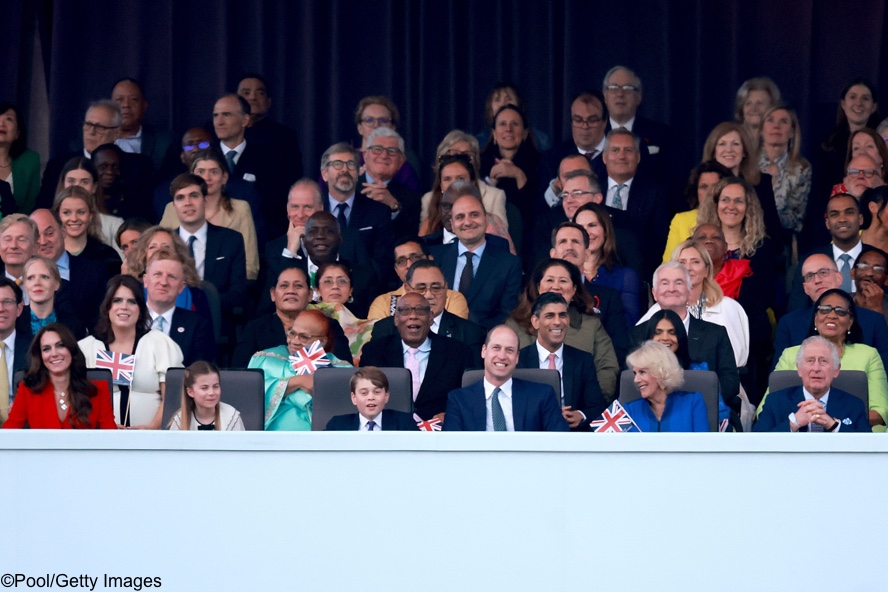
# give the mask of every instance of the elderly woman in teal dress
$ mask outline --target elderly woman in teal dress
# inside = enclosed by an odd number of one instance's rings
[[[315,310],[305,310],[296,317],[292,326],[287,332],[287,344],[257,352],[251,359],[247,367],[263,369],[265,377],[265,431],[311,431],[312,405],[312,396],[314,384],[313,374],[297,374],[288,358],[302,348],[307,348],[317,340],[325,350],[332,347],[334,340],[327,317],[322,312]],[[331,353],[327,353],[326,358],[333,367],[351,367],[348,363],[341,361]]]

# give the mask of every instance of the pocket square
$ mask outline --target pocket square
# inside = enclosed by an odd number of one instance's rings
[[[250,182],[255,182],[256,180],[256,176],[250,173],[244,173],[243,178],[243,180]]]
[[[849,419],[851,418],[846,418],[842,420],[842,423],[845,425],[851,425],[852,423],[853,422]]]
[[[649,154],[658,154],[660,150],[660,146],[650,145],[648,148]]]
[[[371,226],[367,226],[369,227],[364,227],[359,229],[359,231],[371,230],[374,228]]]
[[[218,256],[220,257],[216,257],[216,259],[217,261],[225,259],[225,256]]]

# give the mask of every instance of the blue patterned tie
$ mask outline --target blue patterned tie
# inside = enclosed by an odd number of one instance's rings
[[[839,259],[841,262],[840,271],[842,275],[842,282],[841,289],[850,294],[852,289],[852,280],[850,272],[851,268],[851,256],[846,253],[840,256]]]
[[[225,156],[228,166],[229,174],[234,175],[236,165],[235,160],[236,155],[237,157],[237,152],[234,150],[230,150]]]
[[[821,425],[814,422],[812,417],[812,420],[808,427],[810,432],[824,432],[825,428]],[[827,406],[823,405],[823,414],[827,413],[826,412],[826,407]]]
[[[623,189],[627,185],[623,184],[618,184],[613,199],[613,208],[623,210],[623,203],[621,193]]]
[[[505,416],[499,400],[499,395],[502,390],[498,387],[494,389],[491,399],[492,419],[494,431],[507,431]]]

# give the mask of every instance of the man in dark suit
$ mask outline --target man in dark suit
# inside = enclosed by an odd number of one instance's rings
[[[125,78],[118,81],[112,88],[111,99],[120,109],[121,117],[120,132],[116,144],[127,153],[141,154],[149,158],[153,165],[153,173],[155,177],[174,161],[176,152],[173,146],[173,139],[169,131],[159,129],[142,121],[149,107],[140,82],[132,78]]]
[[[412,371],[413,381],[414,412],[417,416],[425,420],[435,418],[442,419],[447,403],[447,393],[460,386],[463,372],[472,366],[472,356],[467,346],[455,340],[431,333],[431,306],[423,296],[411,291],[400,298],[393,319],[399,333],[378,339],[374,338],[363,347],[361,359],[361,366],[402,367]]]
[[[6,277],[0,276],[0,340],[2,344],[0,364],[5,372],[6,381],[0,384],[0,426],[6,419],[15,395],[14,375],[17,371],[28,369],[28,351],[30,344],[29,336],[16,331],[16,321],[22,313],[24,307],[22,290],[15,282]]]
[[[640,237],[644,237],[643,243],[644,277],[649,276],[661,261],[671,219],[673,213],[670,204],[670,200],[662,185],[651,175],[638,174],[641,160],[640,142],[637,136],[621,127],[608,133],[603,158],[607,173],[606,188],[603,181],[601,189],[605,197],[604,205],[624,213]]]
[[[757,432],[853,432],[870,433],[871,429],[866,408],[861,398],[831,387],[832,381],[838,376],[840,368],[839,354],[834,345],[823,337],[813,336],[803,341],[796,359],[797,370],[802,382],[802,386],[793,387],[769,394],[753,428]]]
[[[14,198],[10,184],[4,180],[0,180],[0,215],[4,216],[4,217],[16,212],[18,208],[18,206]]]
[[[220,296],[223,315],[240,314],[245,303],[246,289],[246,274],[245,251],[243,237],[236,231],[226,228],[216,226],[207,222],[205,213],[207,189],[207,185],[201,177],[184,172],[171,182],[170,191],[180,226],[177,231],[194,258],[198,274],[202,279],[214,285]]]
[[[259,351],[286,344],[286,332],[293,324],[299,312],[305,310],[311,299],[311,292],[306,273],[303,269],[295,267],[282,270],[275,284],[268,293],[274,306],[274,312],[262,315],[249,322],[240,334],[232,360],[232,366],[240,368],[246,367],[252,355]],[[348,341],[339,323],[334,319],[328,319],[336,342],[332,353],[339,359],[353,363]]]
[[[396,238],[408,235],[415,235],[419,227],[421,203],[419,193],[409,188],[394,178],[397,172],[406,161],[404,139],[390,127],[380,126],[371,133],[367,140],[367,147],[363,149],[365,173],[359,177],[357,186],[363,195],[390,208],[393,217],[392,229]]]
[[[517,304],[521,281],[521,260],[507,251],[488,248],[485,232],[487,217],[477,186],[469,181],[457,181],[452,184],[445,193],[455,197],[451,213],[453,229],[459,242],[440,246],[432,250],[447,280],[466,297],[470,312],[469,319],[486,328],[499,324],[510,314]]]
[[[557,431],[566,432],[570,429],[562,414],[561,407],[551,386],[525,381],[511,377],[519,359],[519,344],[518,337],[514,330],[501,324],[489,331],[482,353],[484,360],[484,379],[472,385],[452,391],[448,397],[444,427],[444,431]]]
[[[389,400],[389,385],[386,375],[376,367],[365,367],[356,371],[350,381],[351,402],[357,407],[358,413],[336,416],[330,419],[326,427],[327,431],[418,431],[418,426],[410,414],[385,408]]]
[[[214,362],[216,357],[216,342],[211,324],[203,315],[176,306],[176,299],[186,286],[183,262],[172,252],[162,248],[153,254],[149,259],[143,279],[147,294],[147,305],[152,321],[152,328],[163,332],[178,344],[183,354],[183,365],[188,366],[199,360]]]
[[[276,156],[278,164],[288,175],[287,184],[291,184],[303,176],[302,154],[300,149],[296,130],[273,120],[268,116],[272,103],[264,77],[257,73],[245,73],[237,83],[237,94],[244,98],[250,104],[251,112],[250,124],[246,131],[246,138],[264,147],[266,151]]]
[[[562,295],[554,292],[548,292],[541,295],[534,304],[531,322],[537,333],[537,340],[532,344],[520,350],[517,368],[557,369],[561,375],[562,391],[562,414],[572,430],[589,430],[588,421],[596,418],[607,408],[608,403],[599,386],[593,355],[564,344],[569,322],[567,303]]]
[[[431,312],[431,332],[437,335],[454,339],[469,347],[473,357],[473,367],[482,367],[480,354],[482,345],[486,337],[486,332],[481,326],[447,311],[445,307],[449,291],[446,280],[440,268],[433,260],[423,259],[412,264],[405,275],[405,293],[414,292],[424,296],[430,304]],[[393,315],[377,321],[373,327],[372,339],[382,338],[397,333]]]
[[[815,254],[825,255],[832,259],[840,275],[840,282],[838,286],[850,294],[854,291],[854,283],[850,273],[854,263],[861,253],[872,249],[872,247],[863,243],[860,237],[860,230],[863,220],[857,200],[851,195],[842,193],[832,196],[828,200],[825,212],[825,224],[831,238],[831,242],[811,250],[802,261]],[[803,286],[802,274],[797,273],[793,279],[788,309],[793,311],[810,307],[806,286]]]
[[[802,287],[807,300],[806,307],[791,311],[780,319],[774,344],[774,356],[771,367],[772,372],[785,348],[800,344],[809,334],[813,313],[813,303],[827,290],[841,287],[842,276],[830,254],[815,253],[809,256],[803,261],[798,275],[802,277]],[[857,306],[857,323],[863,333],[863,343],[877,349],[884,363],[888,362],[888,326],[883,315]]]
[[[688,313],[687,305],[691,282],[687,269],[678,262],[666,262],[659,266],[654,274],[652,292],[654,299],[662,309],[674,311],[683,321],[688,334],[688,344],[691,361],[697,363],[705,363],[710,371],[714,371],[718,376],[722,396],[726,404],[733,410],[739,413],[741,401],[739,395],[740,381],[733,350],[727,332],[723,326],[697,319]],[[647,324],[653,320],[635,326],[633,333],[634,342],[639,346],[647,333]]]
[[[359,159],[358,154],[350,144],[344,142],[335,144],[327,149],[321,157],[321,173],[330,193],[323,201],[324,209],[332,213],[339,223],[340,228],[356,232],[364,245],[369,256],[378,263],[380,270],[391,270],[393,263],[392,256],[394,244],[394,236],[392,230],[392,209],[356,191],[358,177]]]

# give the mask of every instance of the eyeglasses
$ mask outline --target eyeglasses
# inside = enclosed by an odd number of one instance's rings
[[[814,280],[815,276],[824,279],[828,278],[832,273],[836,273],[836,270],[831,269],[827,268],[822,268],[814,272],[810,272],[803,275],[803,283],[807,283]]]
[[[376,125],[378,126],[383,125],[387,125],[392,123],[392,119],[385,117],[380,117],[376,118],[372,117],[366,117],[361,119],[361,122],[366,125]]]
[[[188,144],[183,146],[183,150],[186,152],[192,152],[196,150],[207,150],[210,146],[210,142],[203,141],[196,144]]]
[[[446,290],[446,285],[436,283],[428,285],[424,284],[419,284],[412,286],[410,286],[413,291],[421,294],[430,293],[433,295],[438,295]]]
[[[327,166],[332,168],[336,170],[342,170],[345,166],[348,170],[353,171],[357,170],[358,166],[356,161],[352,160],[346,161],[336,160],[328,162]]]
[[[878,174],[878,171],[871,169],[863,169],[849,168],[847,172],[848,176],[853,176],[862,175],[868,179],[872,178]]]
[[[328,277],[321,280],[320,284],[325,287],[332,287],[335,285],[342,287],[346,287],[350,285],[350,280],[345,277],[331,278],[333,277]]]
[[[566,191],[561,193],[559,197],[563,200],[567,200],[567,199],[572,197],[576,199],[580,199],[586,195],[593,195],[593,191],[586,191],[577,189],[572,191]]]
[[[875,273],[884,273],[887,269],[883,266],[874,266],[863,262],[855,264],[855,268],[862,271],[866,271],[871,269]]]
[[[594,116],[584,119],[580,117],[572,117],[571,122],[574,127],[592,127],[602,122],[603,118],[601,117]]]
[[[105,133],[109,131],[109,130],[118,129],[119,126],[107,126],[87,121],[83,121],[83,127],[84,131],[89,131],[91,130],[98,133]]]
[[[429,306],[415,306],[411,307],[407,306],[397,306],[396,309],[399,315],[406,315],[415,314],[419,316],[424,316],[430,314],[431,310]]]
[[[608,92],[617,92],[622,90],[627,93],[635,92],[639,90],[637,86],[632,85],[628,84],[622,85],[613,84],[605,85],[604,90]]]
[[[407,265],[411,265],[416,262],[427,258],[423,253],[416,253],[408,256],[404,256],[398,257],[395,261],[396,267],[402,267]]]
[[[375,145],[367,148],[368,151],[377,156],[382,155],[384,152],[390,156],[398,156],[404,153],[399,148],[393,147],[384,147],[379,145]]]
[[[846,317],[850,315],[850,311],[847,307],[837,306],[823,305],[817,306],[817,313],[823,315],[828,315],[834,311],[837,316],[842,317]]]
[[[305,343],[309,343],[314,341],[323,336],[321,335],[315,335],[303,333],[298,333],[292,330],[288,330],[286,333],[287,340],[292,340],[297,339],[301,342]]]
[[[13,307],[17,305],[17,301],[14,299],[7,299],[9,298],[0,300],[0,307],[5,308],[9,308]]]

